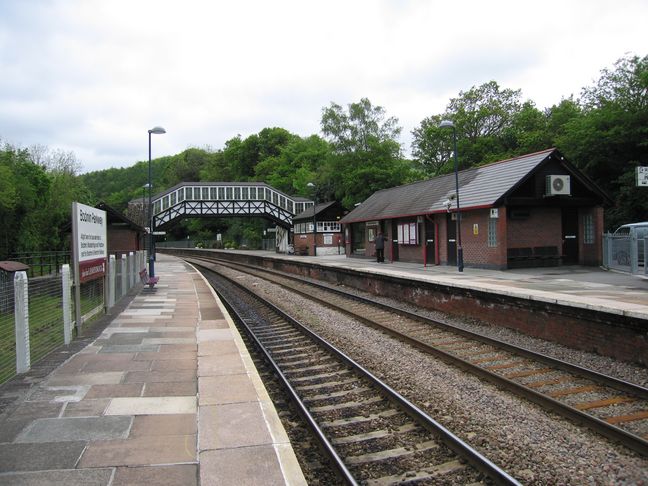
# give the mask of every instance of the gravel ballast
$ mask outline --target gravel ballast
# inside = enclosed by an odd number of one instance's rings
[[[342,314],[320,306],[275,285],[248,276],[243,278],[262,296],[269,299],[344,351],[424,410],[431,416],[525,484],[629,484],[648,484],[648,460],[594,433],[513,395],[420,352]],[[510,330],[491,327],[425,312],[431,317],[468,329],[645,386],[648,381],[644,368],[532,338]]]

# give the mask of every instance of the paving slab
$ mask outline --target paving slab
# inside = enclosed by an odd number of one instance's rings
[[[91,386],[85,385],[80,386],[40,387],[30,395],[29,400],[31,402],[41,401],[44,402],[60,402],[81,401],[86,395]]]
[[[198,373],[199,378],[200,377],[233,374],[241,374],[246,372],[245,366],[240,356],[238,355],[231,354],[229,355],[220,356],[218,360],[214,360],[211,356],[207,356],[199,357],[198,364],[199,362]]]
[[[183,435],[196,435],[198,427],[196,414],[147,415],[135,416],[133,422],[129,436],[133,438],[148,436]]]
[[[198,342],[221,341],[231,341],[233,338],[232,330],[228,329],[208,329],[202,330],[202,329],[198,331],[197,336]]]
[[[240,353],[239,349],[234,341],[230,340],[231,341],[221,341],[205,342],[201,342],[198,352],[198,356],[213,356],[217,358],[223,356],[233,354],[238,356]]]
[[[273,444],[273,439],[268,429],[262,408],[258,402],[241,403],[200,407],[199,423],[201,432],[200,439],[200,450],[234,448]]]
[[[192,370],[183,370],[181,371],[161,371],[141,372],[137,371],[133,372],[127,372],[123,383],[143,383],[166,382],[171,382],[196,381],[196,373]]]
[[[82,385],[111,384],[117,384],[121,382],[124,376],[124,372],[116,372],[113,371],[109,372],[82,373],[72,374],[54,374],[46,381],[46,385],[51,386]]]
[[[185,435],[183,436],[165,436],[164,441],[157,437],[140,437],[131,439],[94,442],[89,444],[79,462],[78,467],[83,468],[88,468],[112,466],[132,466],[165,465],[177,463],[191,463],[197,461],[196,448],[196,435]]]
[[[64,403],[40,402],[25,402],[7,418],[9,421],[16,420],[26,420],[24,419],[35,420],[41,418],[47,418],[59,416],[64,406]]]
[[[197,361],[195,358],[189,359],[180,359],[166,360],[164,356],[161,356],[162,359],[152,361],[151,366],[151,371],[163,371],[186,370],[197,370]]]
[[[71,469],[75,467],[79,458],[83,452],[87,443],[84,441],[75,441],[71,442],[0,444],[0,473],[22,471],[32,471],[56,469]]]
[[[240,374],[236,375],[228,375],[201,377],[198,382],[199,388],[199,406],[256,401],[258,397],[254,386],[250,381],[247,374]]]
[[[174,465],[172,466],[142,467],[120,467],[116,468],[114,479],[110,486],[128,486],[143,485],[166,486],[198,486],[198,465]]]
[[[111,481],[113,474],[113,468],[105,468],[103,469],[80,469],[58,470],[40,471],[5,474],[0,475],[0,486],[50,486],[54,485],[69,486],[108,486],[115,483]]]
[[[163,382],[149,383],[145,384],[144,391],[142,396],[150,397],[171,396],[196,396],[198,389],[197,379],[192,381],[178,382]]]
[[[207,486],[256,485],[273,486],[285,486],[286,482],[282,474],[277,454],[273,446],[258,446],[252,447],[204,451],[200,455],[200,486]]]
[[[63,417],[79,417],[98,416],[102,415],[104,411],[110,402],[110,398],[104,398],[102,399],[85,399],[78,402],[69,402],[66,404],[62,414]]]
[[[144,384],[138,383],[134,383],[130,384],[104,385],[95,385],[91,386],[85,396],[86,399],[94,399],[118,397],[134,397],[141,396]]]
[[[144,415],[167,414],[189,414],[196,413],[196,396],[177,396],[175,397],[133,397],[113,398],[105,411],[105,415]]]
[[[64,442],[75,441],[90,441],[95,440],[122,439],[127,437],[132,423],[132,417],[119,416],[111,417],[100,417],[60,418],[48,419],[40,419],[33,422],[16,437],[14,443]]]
[[[100,353],[129,353],[152,352],[158,352],[161,346],[153,344],[125,345],[120,345],[114,344],[112,345],[107,345],[102,347]]]

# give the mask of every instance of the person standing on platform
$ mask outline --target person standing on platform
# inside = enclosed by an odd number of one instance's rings
[[[382,233],[383,232],[378,232],[378,233],[375,239],[375,247],[376,253],[377,263],[384,263],[384,247],[385,239]]]

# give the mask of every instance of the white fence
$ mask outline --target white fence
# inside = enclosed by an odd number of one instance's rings
[[[612,269],[627,272],[633,274],[641,274],[648,275],[648,267],[646,264],[646,255],[648,255],[648,239],[639,239],[634,236],[616,236],[612,234],[603,234],[603,262],[606,267]]]
[[[131,288],[140,283],[139,272],[146,267],[146,255],[144,251],[125,253],[118,259],[114,254],[108,257],[106,277],[81,284],[80,301],[75,302],[72,279],[73,275],[69,265],[63,265],[59,274],[28,279],[26,272],[15,272],[12,280],[3,279],[0,294],[5,296],[2,300],[11,305],[1,306],[0,315],[0,384],[16,374],[29,371],[32,363],[43,357],[57,347],[71,342],[74,328],[81,329],[83,323],[96,315],[105,313],[125,296]],[[74,319],[76,307],[81,309],[81,322],[78,326]]]

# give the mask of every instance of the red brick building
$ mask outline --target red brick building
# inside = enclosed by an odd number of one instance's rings
[[[608,196],[554,148],[458,172],[461,236],[457,237],[457,199],[454,173],[427,180],[376,192],[342,219],[346,256],[372,258],[375,254],[374,239],[379,230],[386,236],[385,257],[390,261],[419,262],[428,265],[437,264],[456,265],[458,243],[462,245],[464,264],[472,267],[501,269],[525,266],[548,266],[564,264],[600,265],[602,260],[603,205],[612,202]]]
[[[145,229],[103,202],[101,202],[94,207],[106,211],[108,224],[107,228],[108,250],[108,254],[125,253],[146,249],[146,243],[145,239],[146,235]]]
[[[310,207],[303,212],[294,216],[293,221],[293,236],[292,241],[294,254],[311,255],[322,255],[344,253],[344,247],[340,220],[344,212],[340,202],[333,201],[318,204],[314,207]],[[317,229],[313,231],[315,224]]]

